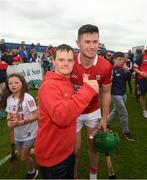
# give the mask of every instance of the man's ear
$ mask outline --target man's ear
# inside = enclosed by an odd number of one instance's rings
[[[78,48],[80,48],[80,44],[79,40],[76,40],[76,45],[77,43]]]

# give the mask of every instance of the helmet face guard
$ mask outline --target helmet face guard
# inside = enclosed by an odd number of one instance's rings
[[[97,132],[94,137],[93,140],[93,144],[96,150],[97,151],[103,153],[110,153],[118,147],[119,141],[119,137],[117,133],[112,131],[113,130],[109,130],[105,132],[100,131],[102,132]]]

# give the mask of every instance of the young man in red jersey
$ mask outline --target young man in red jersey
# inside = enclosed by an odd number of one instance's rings
[[[40,117],[39,122],[39,127],[35,143],[35,156],[37,164],[40,166],[41,172],[44,179],[74,179],[74,163],[75,161],[74,150],[76,139],[76,119],[84,110],[88,105],[92,98],[99,92],[99,88],[98,84],[96,80],[89,80],[85,78],[84,83],[80,91],[74,95],[72,84],[69,77],[74,65],[74,54],[73,49],[69,46],[64,44],[57,47],[55,53],[53,62],[54,66],[54,72],[48,71],[45,76],[42,84],[39,90],[38,98],[39,104]]]
[[[80,149],[81,143],[81,130],[84,124],[86,126],[88,134],[89,138],[95,129],[106,131],[107,122],[109,114],[109,109],[111,102],[111,92],[112,70],[112,66],[107,60],[102,57],[97,55],[97,51],[99,47],[99,31],[98,27],[93,25],[87,24],[79,28],[78,35],[77,45],[80,49],[80,53],[76,55],[75,60],[75,64],[71,76],[71,80],[75,91],[79,90],[83,84],[83,78],[86,77],[91,80],[97,80],[98,83],[101,89],[101,106],[100,103],[99,94],[95,95],[91,101],[88,106],[77,119],[77,141],[75,149],[76,154],[76,158],[75,173],[74,175],[77,179],[77,167],[78,157]],[[88,149],[90,162],[90,179],[96,179],[97,177],[98,154],[95,150],[93,146],[92,139],[88,138]]]
[[[146,98],[145,96],[147,92],[147,49],[145,49],[144,52],[137,55],[136,58],[135,62],[133,67],[135,72],[137,73],[138,77],[138,82],[140,94],[140,103],[143,111],[143,115],[146,119],[147,117],[147,113]]]

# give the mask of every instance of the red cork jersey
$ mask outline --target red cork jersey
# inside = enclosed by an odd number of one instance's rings
[[[107,84],[111,83],[112,79],[112,66],[107,60],[100,56],[96,56],[92,66],[88,68],[87,69],[83,67],[81,63],[79,58],[80,54],[77,54],[75,58],[75,64],[73,70],[73,71],[71,74],[71,79],[73,86],[75,92],[76,92],[80,89],[83,84],[83,76],[88,76],[88,79],[93,80],[97,80],[101,89],[102,85],[103,84]],[[83,113],[90,113],[96,110],[100,107],[99,95],[95,95],[97,96],[94,96],[89,105]]]

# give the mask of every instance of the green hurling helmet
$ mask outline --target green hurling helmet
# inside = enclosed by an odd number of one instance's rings
[[[105,153],[110,153],[118,147],[119,141],[119,137],[117,133],[112,131],[113,130],[109,130],[104,132],[103,131],[97,132],[94,137],[93,140],[93,144],[95,148],[98,152]]]

